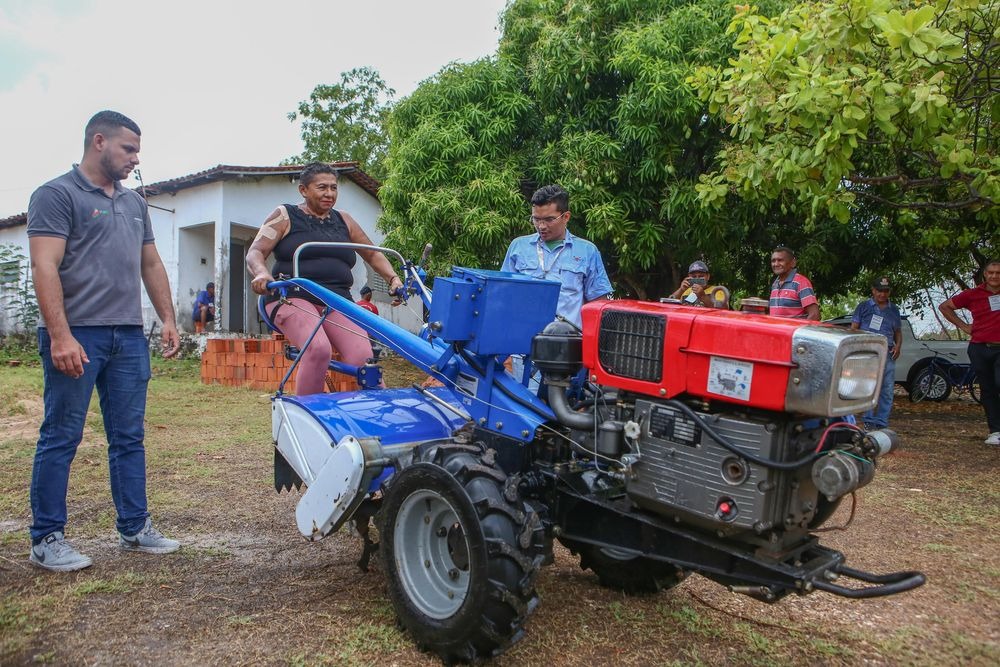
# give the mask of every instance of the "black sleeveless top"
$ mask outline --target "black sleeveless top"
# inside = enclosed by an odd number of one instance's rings
[[[277,278],[280,273],[292,277],[292,259],[296,249],[306,242],[321,241],[351,242],[346,222],[338,211],[332,210],[327,218],[322,219],[306,214],[296,204],[284,204],[290,220],[289,233],[274,246],[273,253],[276,260],[271,273]],[[342,248],[312,248],[302,252],[299,258],[299,277],[308,278],[347,299],[352,300],[350,289],[353,283],[352,269],[358,259],[354,250]],[[314,303],[321,304],[320,300],[305,292],[289,292],[288,297],[302,298]],[[267,302],[278,300],[278,295],[269,295]]]

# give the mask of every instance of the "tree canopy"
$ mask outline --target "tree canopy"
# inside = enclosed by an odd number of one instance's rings
[[[316,161],[356,161],[369,174],[380,179],[385,176],[384,163],[388,142],[384,126],[395,92],[386,85],[377,71],[369,67],[361,67],[342,73],[340,82],[335,84],[320,84],[314,88],[308,99],[299,103],[297,110],[288,114],[289,121],[302,120],[301,133],[304,144],[304,152],[288,159],[292,164]]]
[[[439,266],[454,263],[497,267],[512,237],[531,232],[527,197],[537,186],[558,182],[571,193],[571,228],[600,245],[619,292],[652,298],[672,291],[690,260],[705,257],[718,276],[763,286],[769,273],[765,260],[769,247],[795,233],[799,217],[775,204],[734,202],[725,212],[701,206],[695,188],[725,137],[721,124],[707,114],[707,107],[687,82],[699,66],[723,64],[732,51],[726,29],[732,17],[732,6],[721,0],[664,3],[658,0],[614,0],[607,2],[568,2],[553,0],[515,0],[505,10],[498,54],[474,63],[449,65],[396,106],[390,118],[389,170],[381,195],[385,212],[382,221],[391,242],[415,251],[431,240]]]
[[[735,7],[722,0],[512,0],[501,17],[502,36],[497,54],[470,64],[450,64],[394,107],[387,124],[390,140],[381,222],[391,243],[415,255],[428,240],[436,246],[433,262],[439,271],[451,264],[497,267],[511,238],[530,232],[528,197],[537,186],[558,182],[571,193],[571,230],[594,241],[602,250],[618,294],[652,299],[672,291],[692,259],[708,260],[714,279],[744,295],[765,293],[771,277],[767,257],[775,245],[793,246],[820,296],[862,291],[873,274],[893,273],[897,296],[909,296],[934,281],[965,279],[975,262],[996,251],[1000,161],[994,124],[998,111],[996,68],[997,1],[848,0],[792,4],[784,0],[768,0],[757,7]]]
[[[723,208],[735,197],[751,201],[786,200],[808,212],[807,230],[825,216],[862,230],[884,262],[920,281],[961,277],[954,268],[968,269],[970,255],[980,264],[996,250],[1000,215],[1000,154],[997,130],[1000,111],[997,40],[1000,35],[1000,2],[972,0],[904,1],[850,0],[843,2],[808,2],[792,7],[772,18],[749,6],[740,7],[728,31],[734,35],[736,54],[728,64],[700,69],[691,81],[711,111],[729,125],[732,140],[720,153],[711,173],[703,175],[697,188],[701,201]]]

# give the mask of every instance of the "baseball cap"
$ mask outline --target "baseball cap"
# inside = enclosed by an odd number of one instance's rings
[[[372,290],[369,285],[365,284],[360,290],[360,295],[364,296],[364,295],[372,293]]]
[[[708,273],[709,271],[707,264],[701,260],[697,260],[690,265],[688,269],[688,273],[697,272],[703,272]]]
[[[872,281],[871,286],[873,289],[880,290],[891,290],[891,283],[888,278],[883,276],[876,279]]]

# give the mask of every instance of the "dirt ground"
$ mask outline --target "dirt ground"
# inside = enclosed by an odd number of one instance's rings
[[[147,432],[150,504],[158,527],[185,544],[180,552],[166,557],[121,553],[116,546],[101,423],[95,408],[75,463],[70,484],[68,538],[95,561],[93,567],[76,573],[54,574],[33,568],[27,561],[29,512],[27,489],[40,410],[38,368],[2,369],[0,421],[0,664],[17,664],[434,665],[439,661],[418,651],[396,623],[377,564],[365,574],[356,567],[361,542],[341,532],[316,544],[304,541],[294,526],[296,495],[273,490],[268,397],[260,392],[199,385],[195,365],[159,365],[151,388]],[[821,593],[765,605],[695,575],[673,590],[649,597],[627,597],[600,587],[567,551],[557,548],[556,561],[538,577],[542,603],[527,625],[525,638],[493,663],[497,665],[593,665],[746,664],[765,665],[1000,664],[1000,494],[996,482],[1000,449],[985,447],[982,409],[965,399],[913,405],[899,394],[892,420],[905,446],[884,460],[874,483],[862,491],[854,522],[848,531],[826,533],[823,542],[848,554],[848,564],[877,572],[916,568],[928,574],[928,585],[909,594],[856,602]],[[391,384],[407,385],[411,378],[392,374]],[[840,525],[848,516],[844,507],[830,523]]]

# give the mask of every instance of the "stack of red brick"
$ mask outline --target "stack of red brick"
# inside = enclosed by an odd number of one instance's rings
[[[221,384],[229,386],[241,386],[275,392],[292,364],[285,356],[286,339],[282,335],[276,334],[270,339],[208,339],[201,361],[201,379],[204,384]],[[358,388],[356,378],[347,375],[330,371],[326,382],[328,391],[351,391]],[[285,393],[295,393],[295,373],[284,386]]]

